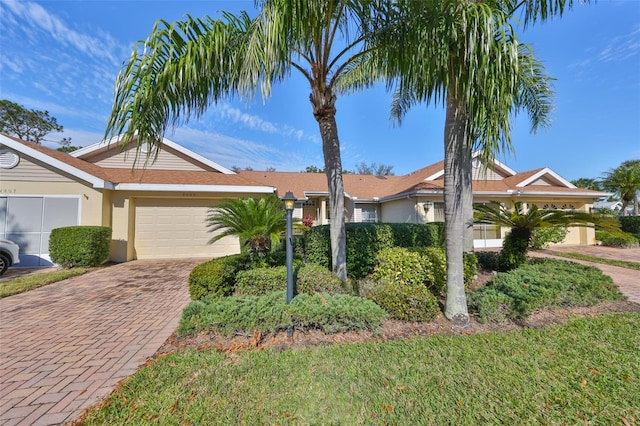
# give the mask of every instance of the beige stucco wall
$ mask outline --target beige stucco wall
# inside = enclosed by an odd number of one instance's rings
[[[380,211],[380,221],[390,223],[416,223],[418,220],[418,215],[415,198],[408,199],[403,199],[382,203]]]

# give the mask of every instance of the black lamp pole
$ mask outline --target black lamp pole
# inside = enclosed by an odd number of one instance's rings
[[[290,303],[294,296],[293,269],[293,252],[292,229],[292,217],[294,206],[296,199],[292,192],[288,191],[282,199],[285,203],[286,217],[286,257],[287,279],[287,304]],[[293,329],[290,325],[287,331],[288,337],[293,337]]]

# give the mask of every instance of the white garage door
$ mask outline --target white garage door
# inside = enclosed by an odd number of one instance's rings
[[[78,197],[38,196],[14,196],[10,197],[0,197],[0,238],[5,238],[16,242],[20,247],[20,267],[37,266],[51,266],[49,253],[49,238],[52,229],[68,226],[74,226],[79,224],[79,209],[80,201]]]
[[[213,234],[209,233],[205,222],[207,210],[216,202],[211,200],[176,200],[154,199],[136,199],[135,238],[136,259],[159,259],[201,257],[210,258],[223,256],[239,252],[239,243],[236,237],[226,237],[211,245],[207,243]]]

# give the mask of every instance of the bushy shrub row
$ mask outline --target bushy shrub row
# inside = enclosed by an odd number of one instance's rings
[[[638,239],[632,234],[620,231],[621,232],[614,232],[602,231],[600,230],[595,232],[596,239],[603,245],[612,247],[629,248],[637,247],[640,245]]]
[[[505,319],[524,319],[536,310],[544,307],[565,306],[590,306],[606,300],[615,300],[624,298],[609,276],[605,275],[597,268],[556,259],[531,259],[529,263],[511,271],[497,274],[487,285],[470,293],[468,299],[470,311],[476,314],[480,322],[493,321],[501,321]]]
[[[97,266],[107,261],[109,257],[112,232],[111,227],[93,226],[71,226],[67,227],[56,228],[51,231],[49,242],[49,251],[52,262],[66,268],[81,266],[86,267]]]
[[[477,264],[479,268],[484,270],[491,271],[498,271],[498,265],[499,251],[477,251],[474,253],[477,259]]]
[[[375,256],[379,251],[396,246],[401,247],[441,247],[443,239],[443,227],[441,223],[416,224],[361,223],[346,223],[346,232],[347,268],[350,278],[355,279],[361,278],[371,273],[375,265]],[[331,257],[329,225],[312,227],[305,235],[305,256],[307,261],[331,268]]]
[[[343,281],[336,277],[327,269],[319,265],[297,263],[294,268],[294,279],[296,290],[298,294],[304,293],[311,294],[318,293],[341,294],[346,294],[350,293],[348,286]],[[286,266],[279,266],[271,268],[258,268],[241,271],[236,275],[235,295],[263,295],[275,291],[286,290],[287,273]]]
[[[313,295],[302,294],[295,297],[289,305],[286,304],[286,292],[280,291],[261,296],[244,295],[223,298],[208,296],[201,300],[193,301],[183,310],[178,332],[183,335],[191,334],[210,329],[226,336],[248,334],[258,331],[265,333],[274,333],[292,326],[299,330],[320,329],[327,333],[369,329],[376,330],[388,317],[387,313],[373,302],[363,298],[346,295],[317,294]]]
[[[239,271],[247,269],[251,263],[251,257],[247,254],[237,254],[213,259],[196,266],[192,271],[188,279],[190,296],[194,300],[200,299],[207,295],[218,296],[228,296],[232,294],[235,288],[236,282],[236,276]]]
[[[621,216],[619,218],[621,225],[621,230],[627,233],[634,234],[636,238],[640,240],[640,216]]]

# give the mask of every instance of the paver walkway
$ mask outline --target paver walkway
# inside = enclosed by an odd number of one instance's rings
[[[89,273],[24,293],[0,299],[0,425],[39,425],[62,424],[78,417],[84,410],[109,394],[120,380],[134,373],[166,340],[176,328],[181,311],[189,301],[187,278],[192,268],[203,260],[186,260],[182,261],[136,261],[100,268]]]

